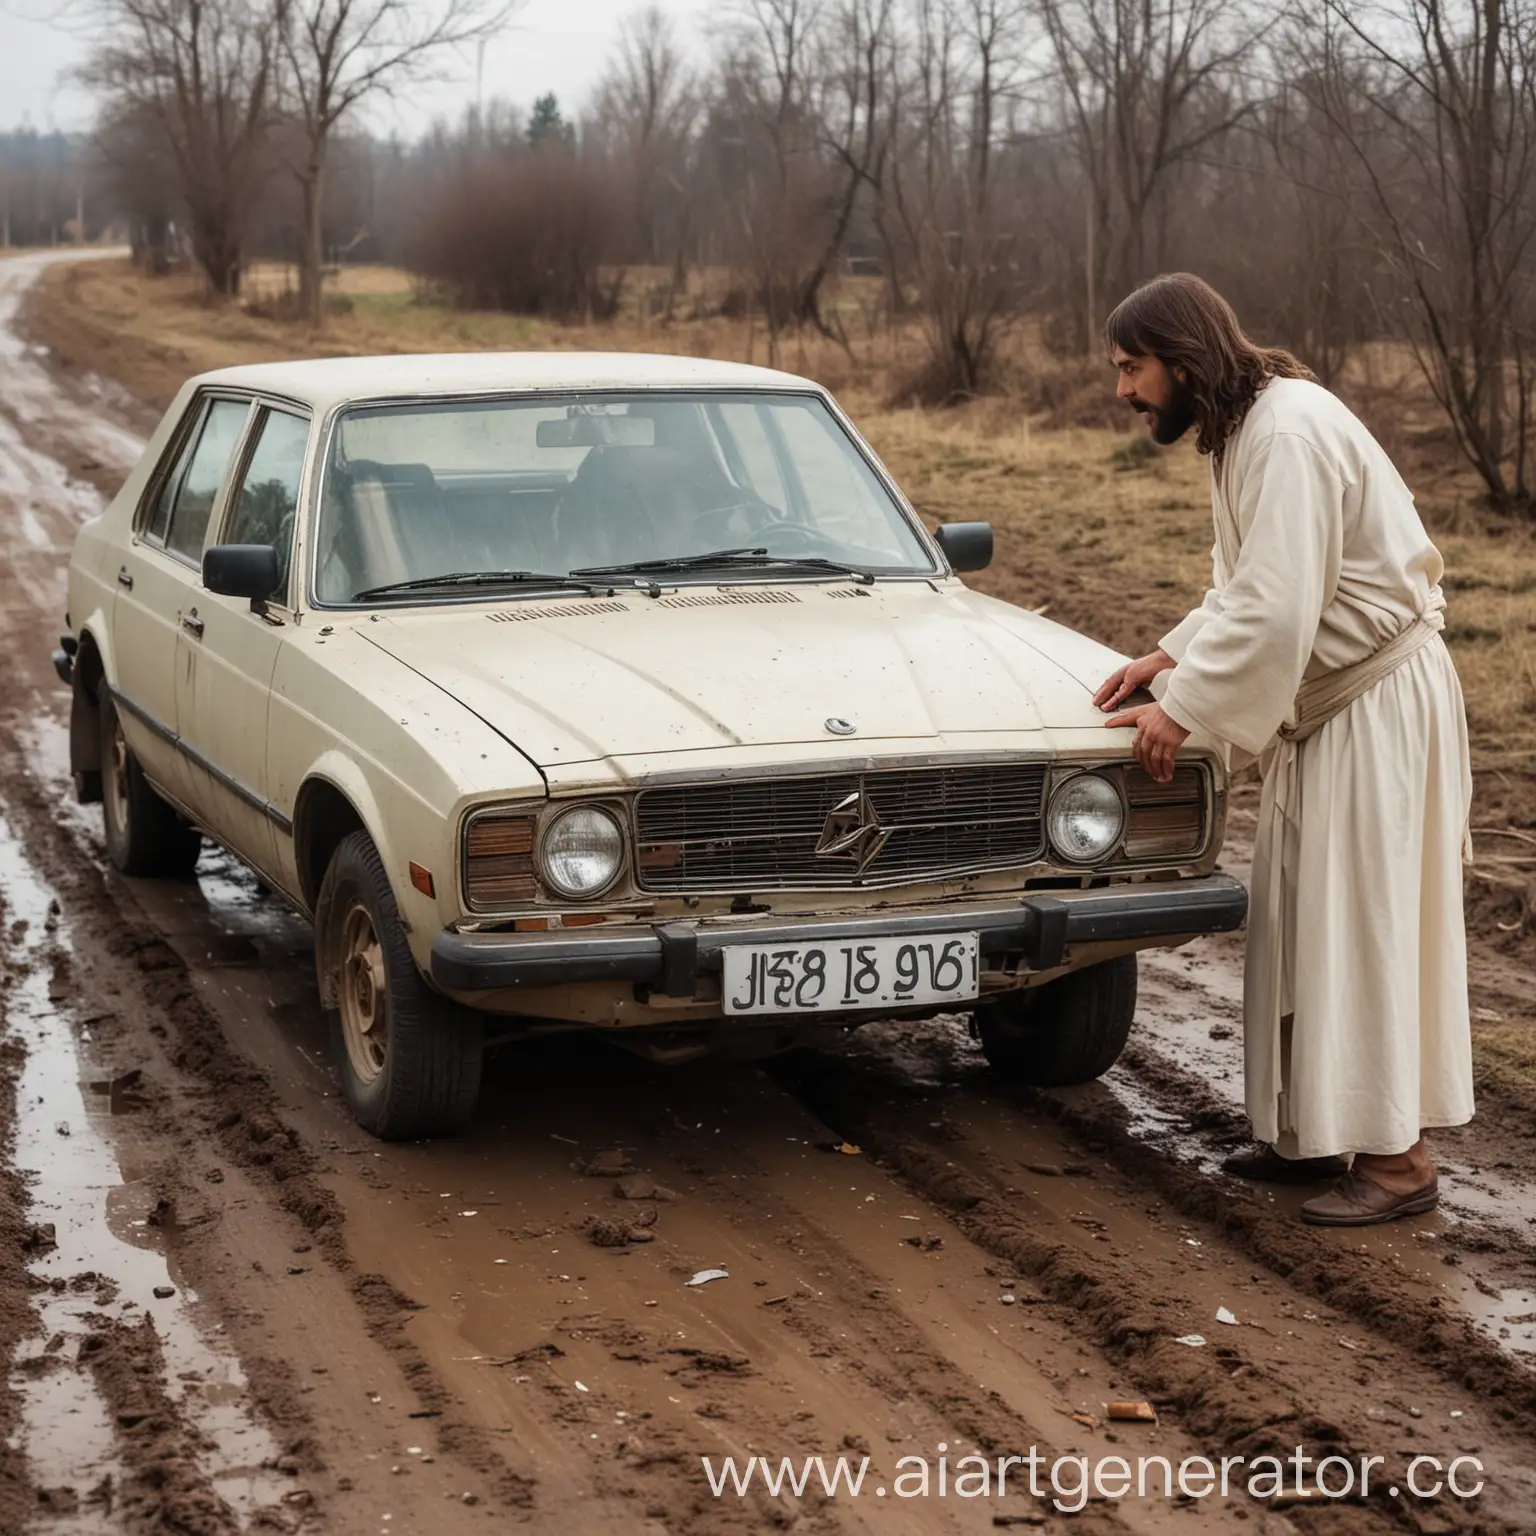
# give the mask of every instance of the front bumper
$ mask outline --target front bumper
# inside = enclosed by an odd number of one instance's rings
[[[830,919],[684,920],[605,932],[601,927],[529,933],[443,931],[434,941],[431,960],[432,980],[445,991],[463,993],[597,981],[643,984],[668,997],[695,997],[699,975],[721,972],[721,949],[736,944],[810,943],[909,934],[979,932],[982,958],[1018,958],[1035,971],[1061,966],[1068,945],[1095,942],[1133,942],[1236,930],[1245,921],[1248,897],[1244,887],[1229,875],[1215,874],[1197,879],[1028,895],[1005,905],[950,906],[917,910],[891,910]]]

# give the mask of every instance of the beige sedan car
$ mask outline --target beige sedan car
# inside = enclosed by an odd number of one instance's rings
[[[360,1123],[385,1138],[447,1133],[472,1113],[489,1018],[497,1037],[594,1028],[653,1058],[769,1053],[866,1020],[970,1012],[986,1056],[1005,1075],[1045,1085],[1092,1079],[1116,1061],[1133,1019],[1137,950],[1241,925],[1246,893],[1216,869],[1227,786],[1217,757],[1189,750],[1170,783],[1155,783],[1132,764],[1127,731],[1107,732],[1090,693],[1122,658],[1079,634],[967,589],[957,575],[991,559],[991,529],[959,522],[930,534],[830,395],[810,381],[763,369],[680,358],[557,353],[331,360],[227,369],[187,383],[111,507],[81,530],[70,566],[68,628],[54,663],[73,693],[70,757],[80,798],[103,801],[108,853],[126,876],[188,876],[205,837],[220,842],[315,923],[317,972],[346,1096]]]

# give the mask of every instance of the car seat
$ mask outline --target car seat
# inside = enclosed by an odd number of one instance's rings
[[[384,464],[369,460],[356,460],[332,471],[328,492],[335,498],[333,549],[322,551],[322,594],[332,601],[346,601],[356,592],[389,583],[451,572],[463,568],[456,546],[453,527],[435,478],[427,464]]]
[[[609,446],[591,450],[560,497],[554,516],[558,568],[564,570],[702,553],[714,540],[700,537],[700,515],[740,498],[741,494],[716,466],[678,448]]]

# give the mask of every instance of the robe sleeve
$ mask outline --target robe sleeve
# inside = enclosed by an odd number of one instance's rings
[[[1254,447],[1242,472],[1236,508],[1241,544],[1232,578],[1219,594],[1216,612],[1201,622],[1171,675],[1162,702],[1165,710],[1179,725],[1258,755],[1290,715],[1312,653],[1322,612],[1334,598],[1341,569],[1345,484],[1317,447],[1301,435],[1277,431]]]
[[[1159,647],[1177,663],[1183,659],[1192,640],[1211,619],[1219,615],[1221,608],[1220,592],[1213,588],[1207,591],[1201,605],[1192,611],[1160,640]]]

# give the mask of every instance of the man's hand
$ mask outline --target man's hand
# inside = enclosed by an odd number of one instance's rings
[[[1189,737],[1190,732],[1175,722],[1157,703],[1135,707],[1107,721],[1107,728],[1134,726],[1137,732],[1134,743],[1134,750],[1138,760],[1149,775],[1159,782],[1168,782],[1172,777],[1177,751]]]
[[[1128,663],[1117,671],[1103,684],[1094,697],[1094,702],[1101,710],[1112,710],[1138,689],[1146,687],[1160,673],[1173,667],[1176,663],[1165,651],[1158,649],[1149,655]]]

